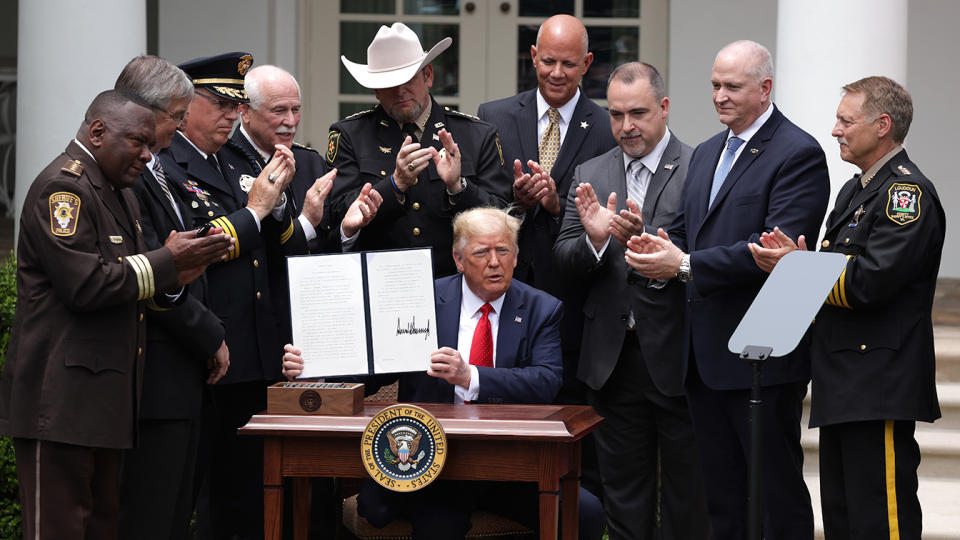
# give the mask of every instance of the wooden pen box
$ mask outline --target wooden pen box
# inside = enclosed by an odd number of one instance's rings
[[[363,407],[364,387],[363,383],[333,383],[301,381],[275,383],[267,388],[267,414],[334,415],[351,415],[360,413]]]

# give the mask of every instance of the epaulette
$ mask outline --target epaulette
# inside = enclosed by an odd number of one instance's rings
[[[360,111],[350,115],[344,118],[343,119],[342,121],[361,117],[367,115],[371,113],[375,110],[375,108],[371,108],[371,109]]]
[[[82,163],[78,160],[68,160],[61,169],[60,171],[76,177],[80,177],[83,172],[83,167]]]
[[[481,120],[479,117],[458,111],[447,106],[444,106],[444,112],[451,113],[457,115],[475,120]]]
[[[319,154],[319,152],[315,149],[309,146],[305,145],[295,142],[292,143],[293,148],[301,149],[304,150]]]
[[[902,164],[897,166],[897,171],[898,171],[900,175],[910,176],[913,173]]]

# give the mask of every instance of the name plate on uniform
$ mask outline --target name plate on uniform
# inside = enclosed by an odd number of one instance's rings
[[[271,385],[267,390],[267,414],[334,415],[356,415],[363,409],[364,387],[363,383],[334,383],[299,381],[297,382],[282,382]]]

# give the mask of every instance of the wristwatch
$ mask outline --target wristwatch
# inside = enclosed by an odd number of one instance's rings
[[[465,177],[461,176],[460,179],[460,183],[459,181],[460,189],[456,192],[458,193],[451,193],[451,191],[447,187],[446,192],[448,196],[452,197],[462,192],[467,187],[467,183]]]
[[[693,279],[689,254],[684,254],[682,258],[681,263],[676,276],[678,280],[684,283],[692,281]]]

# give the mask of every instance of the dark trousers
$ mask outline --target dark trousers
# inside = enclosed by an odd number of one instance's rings
[[[825,540],[858,540],[896,538],[903,540],[920,540],[922,527],[921,509],[917,495],[918,483],[917,471],[921,455],[914,437],[915,421],[888,421],[876,420],[821,426],[820,431],[819,464]]]
[[[263,438],[258,436],[238,435],[237,429],[247,423],[252,416],[266,409],[266,380],[213,386],[209,414],[205,414],[203,430],[204,443],[210,447],[200,453],[210,456],[199,468],[207,470],[205,501],[200,504],[201,509],[209,509],[198,525],[205,540],[261,539],[263,534]]]
[[[697,540],[709,538],[709,526],[702,474],[686,398],[682,396],[666,396],[657,389],[650,376],[635,336],[632,332],[625,340],[617,366],[604,386],[598,391],[588,391],[589,402],[605,420],[595,432],[601,477],[605,492],[604,507],[610,540],[639,540],[657,538],[668,540]],[[657,535],[657,510],[661,515],[660,531]],[[662,486],[658,498],[658,484]]]
[[[416,540],[452,540],[463,539],[471,527],[470,518],[473,511],[478,509],[492,512],[509,518],[535,531],[539,528],[539,498],[536,484],[528,482],[449,481],[438,481],[418,491],[402,493],[390,491],[367,478],[361,487],[358,499],[358,513],[375,527],[383,528],[396,518],[407,518],[412,524],[412,537]],[[602,535],[602,524],[599,500],[588,491],[580,488],[579,535],[580,540],[599,540]]]
[[[749,440],[748,411],[749,390],[713,390],[704,385],[692,364],[687,377],[688,400],[696,432],[697,444],[703,469],[714,540],[741,540],[746,538],[748,481]],[[763,404],[762,426],[763,482],[761,487],[763,536],[767,540],[811,540],[813,536],[813,517],[810,496],[802,475],[803,456],[800,440],[802,400],[806,392],[806,384],[797,382],[763,387],[761,393]]]
[[[87,447],[41,440],[14,438],[23,522],[24,538],[46,540],[80,539],[89,540],[112,540],[117,538],[117,524],[119,481],[121,450]]]
[[[188,419],[141,419],[139,423],[139,439],[137,448],[124,451],[121,475],[120,538],[127,540],[185,540],[189,538],[189,526],[194,506],[194,483],[200,428],[200,418]]]

